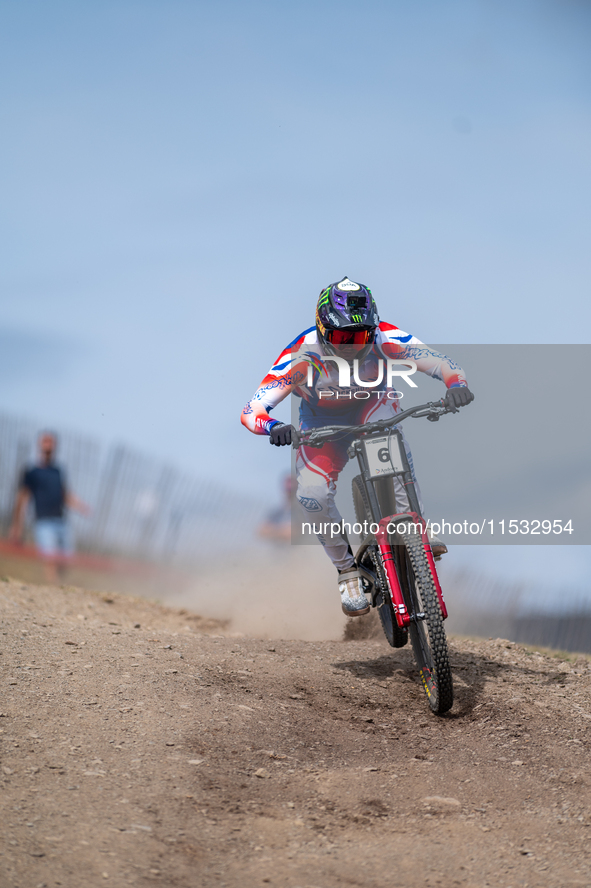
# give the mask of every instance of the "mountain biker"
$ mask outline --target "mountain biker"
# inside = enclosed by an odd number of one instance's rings
[[[401,410],[396,390],[386,384],[380,384],[376,390],[364,381],[379,379],[379,358],[414,362],[418,370],[444,382],[447,388],[446,405],[455,411],[474,399],[460,366],[444,355],[433,351],[416,338],[391,324],[379,321],[376,304],[369,288],[346,277],[321,291],[316,310],[316,322],[287,345],[242,412],[241,421],[252,433],[269,436],[271,445],[291,445],[293,426],[271,418],[270,411],[291,393],[301,398],[299,416],[300,430],[307,430],[328,425],[356,425],[393,416]],[[341,517],[334,501],[338,476],[348,460],[347,450],[350,440],[346,438],[324,444],[321,448],[300,447],[296,459],[297,499],[305,510],[314,513],[314,520],[341,523]],[[338,584],[343,612],[350,617],[368,613],[370,606],[363,590],[362,572],[358,569],[348,540],[344,537],[329,540],[319,533],[318,538],[338,571]],[[339,357],[353,365],[365,387],[353,382],[345,389],[339,385],[339,368],[335,359]],[[400,477],[394,476],[396,504],[404,511],[409,510],[408,498]],[[440,555],[447,551],[444,545],[433,545],[433,555]],[[411,452],[404,442],[415,482]]]

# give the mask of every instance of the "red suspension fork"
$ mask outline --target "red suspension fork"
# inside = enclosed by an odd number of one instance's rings
[[[389,586],[396,619],[399,627],[402,629],[409,625],[410,621],[400,586],[395,564],[391,544],[384,542],[380,542],[379,547],[383,565],[387,576]]]
[[[435,586],[443,619],[447,618],[448,614],[426,529],[426,522],[414,512],[386,517],[379,522],[380,529],[376,535],[390,587],[393,604],[397,619],[398,625],[402,628],[406,627],[410,621],[404,602],[397,574],[391,546],[389,542],[387,528],[390,523],[394,525],[398,522],[412,521],[416,525],[421,527],[423,545]]]

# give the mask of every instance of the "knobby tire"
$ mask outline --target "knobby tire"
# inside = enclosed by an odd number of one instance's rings
[[[453,685],[446,636],[438,597],[430,566],[424,548],[421,534],[416,532],[397,533],[396,540],[403,544],[394,546],[399,576],[406,605],[410,614],[425,613],[425,620],[410,621],[409,633],[422,684],[432,711],[437,714],[443,714],[453,706]]]

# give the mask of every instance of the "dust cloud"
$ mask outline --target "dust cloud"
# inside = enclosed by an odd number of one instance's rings
[[[226,632],[253,637],[314,641],[371,638],[382,638],[382,630],[376,613],[354,621],[346,619],[341,611],[335,571],[320,546],[279,546],[256,540],[247,548],[227,554],[214,554],[186,581],[158,596],[164,604],[183,608],[207,618],[226,622]],[[591,610],[585,601],[564,609],[565,613],[548,613],[531,598],[532,582],[522,581],[512,583],[483,571],[459,569],[447,555],[448,563],[437,565],[449,613],[446,629],[448,635],[491,637],[579,652],[591,651],[588,635],[591,624]]]
[[[321,548],[316,546],[275,546],[261,542],[253,545],[247,550],[226,555],[217,554],[201,566],[196,577],[183,588],[165,596],[165,604],[186,608],[207,618],[229,620],[228,631],[260,638],[277,638],[313,641],[342,639],[346,620],[341,610],[335,570]]]

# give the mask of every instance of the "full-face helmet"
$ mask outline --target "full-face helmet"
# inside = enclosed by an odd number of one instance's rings
[[[334,354],[353,353],[361,359],[367,354],[374,342],[379,321],[377,308],[370,290],[364,285],[351,281],[346,277],[337,283],[331,284],[320,293],[316,313],[316,326],[319,340],[326,352]]]

